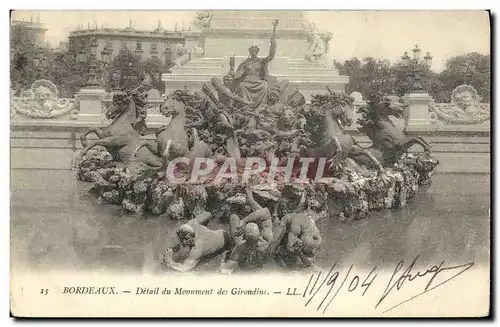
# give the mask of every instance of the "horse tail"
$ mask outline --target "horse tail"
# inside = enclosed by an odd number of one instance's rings
[[[421,141],[430,148],[430,144],[424,139],[421,137],[415,137]]]
[[[371,148],[371,145],[366,147],[361,146],[359,142],[353,137],[352,136],[353,144],[355,145],[362,149],[366,149],[364,150]]]
[[[145,141],[143,142],[138,146],[136,148],[132,153],[131,158],[132,158],[136,157],[140,149],[146,146],[147,142],[148,141]]]
[[[193,135],[192,133],[193,137],[192,135],[193,139],[193,144],[197,144],[198,143],[200,139],[199,140],[199,135],[197,129],[198,128],[193,128]]]
[[[166,169],[167,167],[168,161],[168,157],[173,141],[169,139],[167,142],[165,149],[161,156],[163,163],[164,168]]]

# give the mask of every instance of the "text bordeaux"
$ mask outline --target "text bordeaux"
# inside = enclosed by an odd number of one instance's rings
[[[63,294],[76,294],[95,295],[109,295],[118,294],[118,293],[115,288],[116,287],[83,287],[77,286],[79,287],[64,287],[63,292]]]

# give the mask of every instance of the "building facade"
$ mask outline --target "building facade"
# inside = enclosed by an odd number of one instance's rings
[[[46,47],[47,45],[45,39],[45,34],[47,30],[44,24],[40,23],[38,18],[36,22],[30,21],[20,21],[14,20],[11,22],[11,26],[21,28],[34,37],[36,44],[40,47]]]
[[[185,44],[185,39],[181,32],[167,31],[162,29],[160,25],[154,31],[139,31],[130,26],[124,29],[108,28],[100,28],[71,31],[69,35],[69,51],[75,53],[83,51],[89,54],[91,46],[93,42],[97,47],[95,51],[98,60],[103,60],[105,53],[109,54],[109,59],[112,60],[119,54],[121,50],[128,48],[141,61],[156,57],[164,64],[171,60],[175,59],[176,50],[179,46]]]

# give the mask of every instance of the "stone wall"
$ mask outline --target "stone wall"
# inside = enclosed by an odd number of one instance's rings
[[[58,169],[69,170],[74,152],[82,148],[78,136],[89,127],[99,127],[105,125],[100,123],[93,123],[73,122],[69,123],[39,122],[14,122],[11,126],[11,169]],[[434,153],[441,162],[436,173],[457,173],[490,174],[490,132],[486,130],[464,130],[460,131],[454,130],[420,130],[418,131],[408,131],[409,135],[422,136],[430,143]],[[355,129],[350,131],[364,147],[371,145],[368,138],[359,134]],[[143,139],[154,141],[154,130],[162,124],[158,123],[147,124],[150,129],[148,135]],[[416,145],[412,151],[421,151]]]
[[[103,115],[110,99],[97,89],[93,96],[79,97],[77,117],[58,119],[28,119],[22,115],[11,114],[11,169],[47,169],[66,170],[70,169],[72,157],[81,147],[79,136],[90,127],[103,127],[109,124]],[[433,152],[440,161],[437,173],[490,174],[490,118],[479,123],[473,122],[469,124],[465,118],[462,124],[450,123],[433,117],[431,108],[436,106],[428,95],[419,95],[417,102],[412,102],[413,97],[409,96],[404,99],[410,99],[406,120],[396,120],[395,124],[406,131],[407,136],[421,136],[431,145]],[[154,141],[154,131],[159,127],[168,124],[168,119],[160,114],[159,105],[163,101],[158,91],[150,91],[150,106],[147,119],[148,133],[143,139]],[[489,105],[470,102],[468,108],[453,102],[445,112],[451,112],[458,117],[463,110],[463,117],[488,117],[489,113]],[[347,130],[365,147],[372,144],[367,137],[358,133],[356,123]],[[367,103],[358,94],[352,94],[355,109]],[[72,99],[52,99],[58,103],[73,105]],[[416,145],[411,151],[422,151]],[[52,88],[52,84],[44,83],[46,88]],[[35,106],[30,110],[43,110]],[[477,104],[480,111],[474,111]],[[53,89],[54,94],[57,95],[57,89]]]

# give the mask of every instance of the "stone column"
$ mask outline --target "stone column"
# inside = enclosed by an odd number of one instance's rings
[[[412,127],[416,127],[427,126],[431,125],[431,121],[429,111],[429,105],[432,101],[432,97],[428,93],[424,92],[419,93],[415,91],[414,93],[410,93],[403,96],[404,103],[409,105],[408,111],[406,116],[405,121],[406,128]]]
[[[83,121],[102,122],[105,120],[104,115],[102,102],[101,101],[104,97],[106,93],[104,89],[94,88],[83,88],[74,96],[79,104],[80,112],[79,110],[78,120]]]

